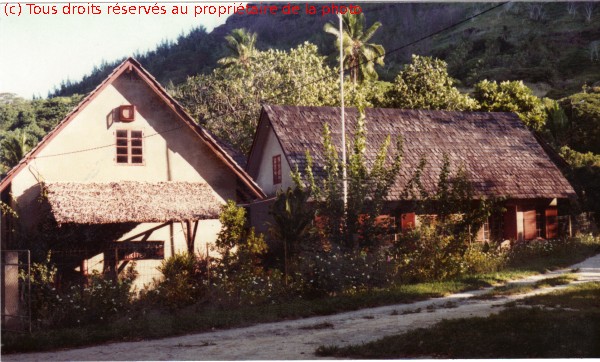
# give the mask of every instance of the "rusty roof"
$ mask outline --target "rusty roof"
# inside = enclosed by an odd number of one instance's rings
[[[407,182],[412,176],[422,156],[428,160],[422,178],[423,185],[430,193],[436,188],[444,154],[449,156],[453,171],[462,165],[468,173],[477,197],[492,197],[503,196],[517,199],[540,198],[564,198],[576,196],[573,188],[534,137],[514,113],[471,112],[385,109],[366,109],[367,149],[366,160],[371,163],[387,135],[403,137],[404,156],[400,174],[390,194],[391,200],[399,200]],[[270,121],[293,171],[296,167],[303,172],[306,166],[305,150],[309,151],[314,160],[314,173],[323,176],[323,157],[322,134],[324,123],[329,123],[333,140],[339,152],[341,143],[340,109],[336,107],[305,107],[265,105],[261,114],[261,122]],[[347,141],[351,144],[358,114],[355,108],[346,109]],[[392,152],[388,153],[388,162],[392,157]]]

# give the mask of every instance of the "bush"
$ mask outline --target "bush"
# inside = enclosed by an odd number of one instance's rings
[[[329,295],[350,294],[360,291],[388,285],[390,281],[389,277],[394,267],[383,252],[364,252],[353,250],[345,250],[335,246],[328,251],[320,250],[301,253],[294,267],[293,277],[294,287],[308,296],[313,297]]]
[[[463,260],[466,267],[466,273],[471,274],[480,274],[500,271],[507,264],[507,252],[502,249],[497,245],[492,245],[488,243],[473,243],[468,247],[463,256]]]
[[[230,269],[216,268],[213,281],[211,284],[211,291],[212,301],[226,307],[244,305],[254,305],[267,303],[271,303],[287,299],[289,291],[286,287],[283,274],[278,270],[274,269],[270,270],[266,270],[261,267],[246,264],[241,266],[234,273]]]
[[[75,326],[104,321],[121,312],[128,310],[133,294],[131,290],[132,283],[136,276],[134,265],[130,266],[122,278],[115,280],[96,273],[88,277],[83,283],[66,286],[62,288],[57,288],[56,283],[57,268],[51,261],[51,257],[49,253],[47,259],[40,263],[33,263],[29,277],[31,284],[31,309],[33,324],[39,328]],[[21,278],[26,279],[26,275],[22,273]]]
[[[151,290],[145,290],[142,294],[142,299],[149,300],[154,303],[172,309],[174,309],[200,302],[206,298],[209,278],[208,273],[208,260],[200,258],[193,254],[187,253],[176,254],[163,261],[161,265],[158,269],[162,273],[164,278],[156,283],[156,287]]]
[[[96,272],[89,277],[87,284],[83,286],[75,285],[71,286],[62,297],[63,301],[62,305],[65,313],[64,323],[68,325],[76,325],[100,322],[106,321],[110,318],[123,312],[128,312],[133,295],[131,287],[136,274],[133,270],[134,266],[132,264],[129,268],[125,276],[118,280],[111,279]]]
[[[506,264],[506,254],[496,247],[476,242],[470,242],[468,234],[459,234],[444,232],[453,227],[429,223],[425,223],[418,228],[408,233],[402,234],[399,240],[392,249],[397,266],[396,280],[402,282],[416,282],[436,280],[441,280],[469,273],[482,273],[496,271]],[[446,223],[452,225],[452,221]]]
[[[396,280],[403,282],[416,282],[432,280],[441,280],[446,278],[464,273],[467,269],[462,260],[461,255],[456,249],[457,243],[462,243],[457,236],[451,235],[444,235],[438,232],[437,226],[425,224],[411,232],[403,234],[400,239],[393,248],[395,259],[397,263]]]
[[[543,239],[528,241],[517,242],[508,252],[508,260],[511,265],[525,265],[534,258],[556,256],[564,255],[573,251],[577,243],[575,238],[568,238],[566,239],[561,239],[545,240]]]

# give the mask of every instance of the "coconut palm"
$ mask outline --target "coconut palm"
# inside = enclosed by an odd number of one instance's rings
[[[385,52],[383,45],[368,43],[382,23],[376,22],[365,31],[365,17],[363,13],[356,15],[346,14],[342,15],[343,31],[342,39],[344,68],[350,70],[351,79],[354,83],[361,82],[368,79],[377,79],[378,75],[374,67],[375,63],[380,65],[384,64],[383,60]],[[339,51],[339,28],[332,23],[326,23],[324,27],[324,31],[337,36],[336,46]]]
[[[227,47],[232,51],[233,55],[221,59],[217,62],[225,67],[239,64],[247,67],[257,52],[255,45],[257,37],[256,33],[252,33],[243,28],[239,28],[231,31],[229,35],[225,36],[227,43]]]
[[[30,142],[25,131],[23,130],[17,130],[13,133],[8,135],[0,142],[1,149],[0,154],[0,162],[7,168],[11,168],[20,162],[20,161],[30,149]]]

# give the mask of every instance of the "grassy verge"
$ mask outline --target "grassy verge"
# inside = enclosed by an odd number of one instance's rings
[[[310,300],[299,299],[270,305],[244,306],[226,309],[201,305],[194,306],[174,311],[144,309],[127,316],[100,324],[79,327],[36,331],[31,334],[12,334],[2,331],[2,353],[29,352],[78,347],[103,343],[157,338],[209,331],[215,329],[241,327],[255,324],[322,315],[327,315],[364,308],[403,303],[408,303],[470,290],[496,285],[511,280],[573,264],[599,251],[597,243],[580,243],[558,256],[529,257],[529,263],[516,260],[504,270],[494,273],[471,275],[444,281],[403,285],[349,295]]]
[[[415,357],[470,358],[581,358],[600,357],[599,329],[600,323],[600,283],[588,283],[570,287],[559,292],[527,298],[523,301],[534,308],[511,308],[486,318],[468,318],[443,321],[430,328],[419,329],[395,336],[387,337],[368,344],[340,348],[335,346],[321,347],[317,350],[317,355],[350,358],[382,359]],[[561,309],[544,309],[548,307]]]
[[[475,298],[480,299],[490,299],[494,297],[522,294],[530,292],[537,289],[567,284],[577,279],[575,275],[571,274],[564,274],[559,276],[545,279],[529,283],[511,283],[496,287],[490,291]]]

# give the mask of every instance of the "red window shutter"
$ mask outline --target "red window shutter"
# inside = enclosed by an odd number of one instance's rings
[[[538,236],[537,233],[536,214],[536,210],[523,211],[523,223],[524,231],[523,229],[524,240],[533,240]]]
[[[546,228],[545,232],[546,239],[552,239],[558,237],[558,213],[556,208],[549,208],[545,210]]]
[[[415,213],[403,213],[405,214],[401,214],[401,229],[402,231],[406,231],[414,229],[416,225],[416,217]]]
[[[503,236],[505,239],[509,239],[516,240],[517,238],[517,209],[515,205],[506,205],[506,211],[504,214],[504,227]]]
[[[281,155],[275,155],[277,156],[273,156],[272,160],[273,172],[273,184],[279,184],[282,182],[281,167]]]

